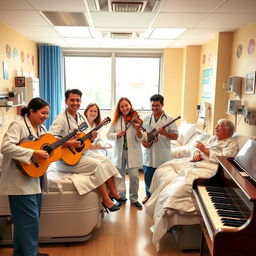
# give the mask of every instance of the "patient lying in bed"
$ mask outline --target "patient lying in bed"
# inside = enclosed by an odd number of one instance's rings
[[[174,159],[165,163],[157,169],[153,177],[150,189],[152,193],[152,195],[145,205],[146,211],[153,219],[154,223],[151,229],[153,236],[152,241],[159,250],[159,241],[170,227],[181,224],[185,225],[198,223],[195,211],[191,196],[192,190],[192,184],[194,180],[200,177],[208,178],[214,175],[217,170],[217,165],[216,156],[225,156],[234,157],[238,151],[238,146],[237,141],[230,137],[234,134],[234,125],[230,120],[220,119],[215,129],[215,135],[208,139],[203,143],[197,143],[191,154],[191,158]]]

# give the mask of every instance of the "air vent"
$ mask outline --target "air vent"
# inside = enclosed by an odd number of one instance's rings
[[[43,14],[54,26],[88,26],[88,23],[83,13],[75,12],[52,12],[44,11]]]
[[[130,2],[112,1],[110,1],[110,11],[115,12],[143,12],[145,8],[147,2],[146,1]]]
[[[111,33],[110,36],[111,38],[116,39],[131,39],[133,34],[134,33],[119,33],[113,32],[115,33]]]
[[[160,0],[94,0],[96,9],[99,11],[120,12],[151,12],[156,11],[159,5]]]

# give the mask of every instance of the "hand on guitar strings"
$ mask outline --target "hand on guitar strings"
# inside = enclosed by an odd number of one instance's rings
[[[42,159],[48,159],[49,158],[49,154],[44,150],[34,150],[33,155],[33,157],[39,158],[38,157]]]

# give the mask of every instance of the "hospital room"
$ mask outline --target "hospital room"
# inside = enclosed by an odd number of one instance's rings
[[[0,0],[0,237],[0,256],[99,256],[103,255],[146,256],[255,256],[256,230],[256,59],[256,0],[28,0]]]

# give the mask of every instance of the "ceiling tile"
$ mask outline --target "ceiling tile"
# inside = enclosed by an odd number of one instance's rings
[[[219,29],[223,28],[227,30],[225,31],[231,30],[229,31],[234,30],[252,22],[256,20],[256,14],[211,14],[205,19],[197,25],[194,27],[201,28],[210,28]]]
[[[30,26],[34,26],[38,25],[39,26],[48,25],[48,24],[44,19],[38,12],[34,11],[6,11],[0,10],[0,21],[6,23],[6,24],[11,26],[11,25]]]
[[[227,1],[219,8],[214,12],[216,13],[252,13],[256,14],[256,1],[254,0],[233,0],[231,1]]]
[[[168,27],[173,28],[184,28],[194,26],[192,25],[196,24],[208,15],[209,14],[203,13],[160,13],[155,20],[152,26],[153,27],[160,27],[164,28]]]
[[[193,12],[197,13],[204,12],[209,12],[216,8],[219,5],[224,2],[226,1],[222,0],[175,0],[167,0],[164,6],[161,11],[162,12]]]
[[[30,10],[34,9],[26,2],[28,1],[22,0],[1,0],[0,9],[1,10],[15,10],[13,9],[18,10]]]
[[[35,10],[54,11],[77,11],[82,12],[86,10],[85,5],[83,0],[27,0],[34,8]]]
[[[119,13],[99,12],[92,12],[91,15],[95,27],[112,27],[137,28],[146,28],[149,26],[153,19],[156,14],[152,13]]]
[[[56,31],[53,28],[45,26],[29,26],[31,27],[25,26],[12,26],[13,29],[26,36],[33,36],[50,37],[60,37]]]

